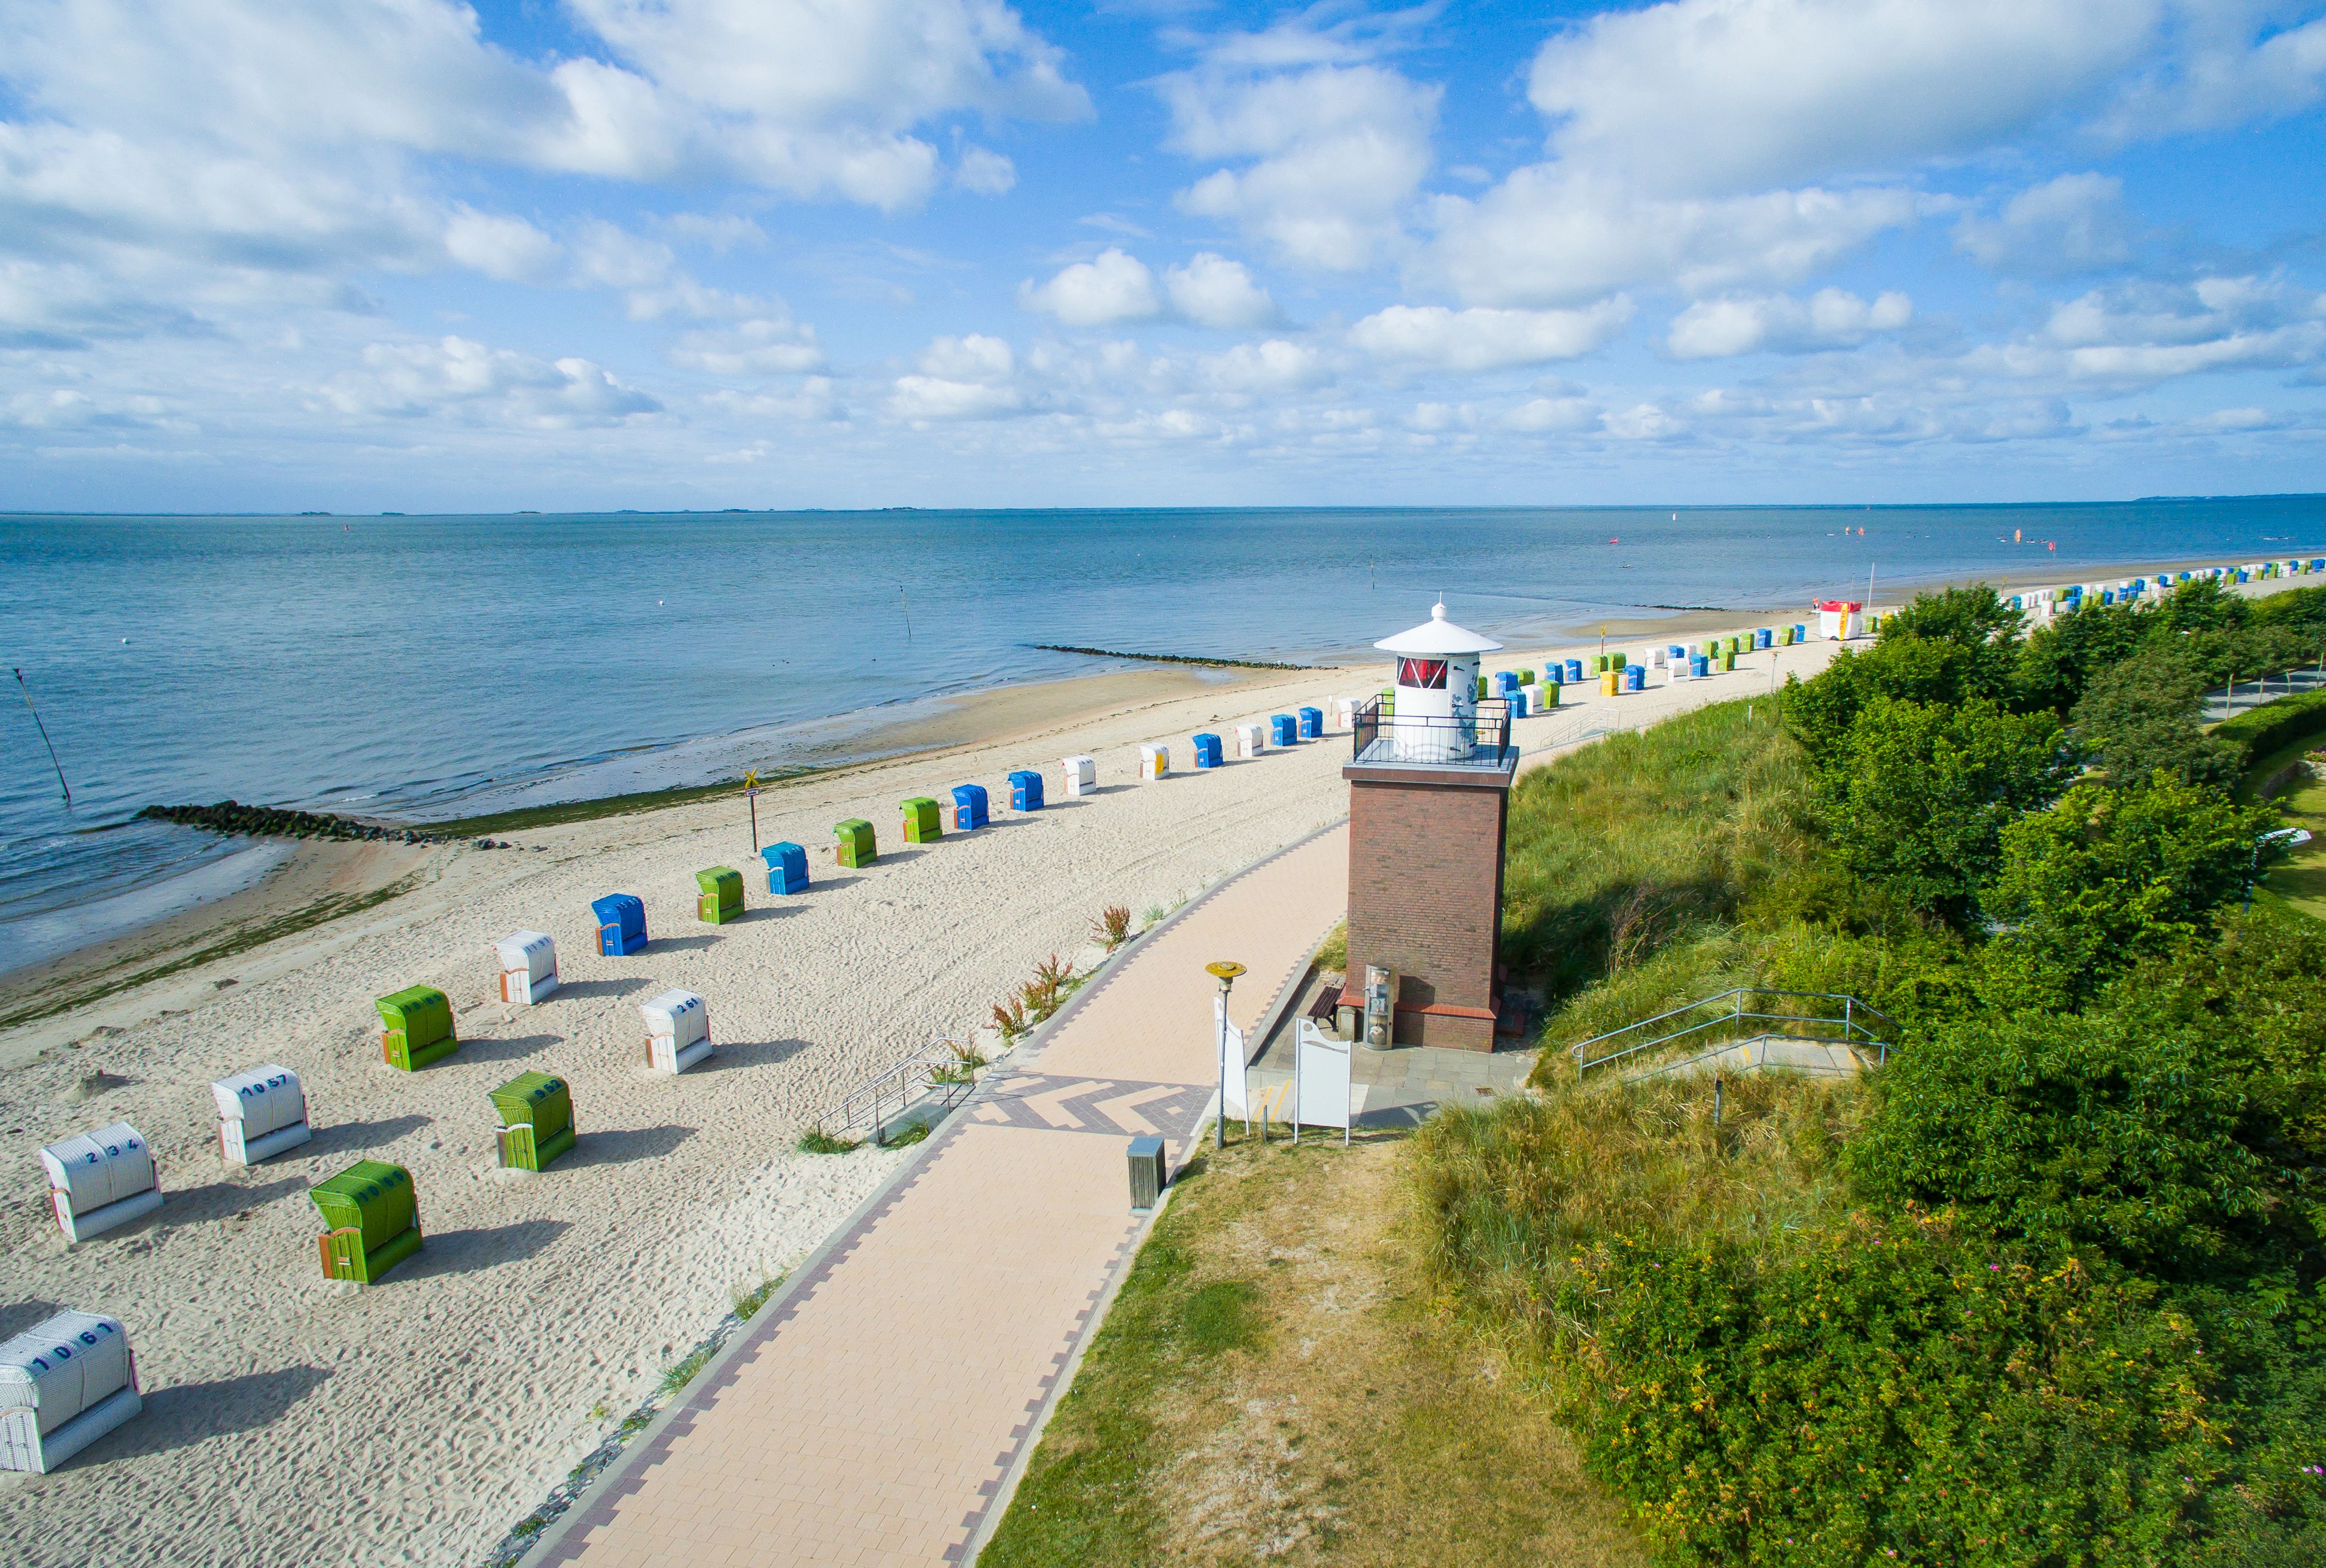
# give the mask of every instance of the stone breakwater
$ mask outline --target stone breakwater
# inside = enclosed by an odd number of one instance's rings
[[[148,805],[138,813],[139,818],[165,821],[230,836],[395,842],[422,845],[463,842],[457,837],[372,822],[330,813],[244,804],[229,800],[208,805]],[[479,838],[465,841],[479,849],[514,849],[519,847],[501,840]]]

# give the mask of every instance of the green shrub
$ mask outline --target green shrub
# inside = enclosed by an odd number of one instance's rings
[[[2241,747],[2246,759],[2255,759],[2326,730],[2326,691],[2314,691],[2277,699],[2234,714],[2214,728],[2213,736]]]

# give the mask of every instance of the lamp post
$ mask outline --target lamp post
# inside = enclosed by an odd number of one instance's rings
[[[745,782],[745,792],[749,806],[752,838],[755,855],[760,851],[756,822],[756,797],[758,793],[757,771],[747,772]]]
[[[1245,966],[1227,960],[1206,964],[1206,971],[1217,979],[1219,999],[1216,1011],[1216,1045],[1221,1100],[1219,1113],[1215,1120],[1215,1147],[1224,1149],[1226,1048],[1227,1032],[1226,999],[1237,977],[1246,972]]]

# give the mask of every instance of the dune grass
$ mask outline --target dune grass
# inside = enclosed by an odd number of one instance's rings
[[[1582,1480],[1569,1443],[1505,1361],[1442,1313],[1402,1196],[1403,1140],[1380,1136],[1354,1146],[1236,1143],[1183,1175],[1034,1454],[1018,1493],[980,1562],[986,1568],[1050,1568],[1165,1563],[1464,1563],[1484,1568],[1627,1568],[1648,1561],[1612,1501]]]

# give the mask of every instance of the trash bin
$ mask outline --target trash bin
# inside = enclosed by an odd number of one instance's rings
[[[872,824],[862,819],[850,819],[834,825],[838,862],[842,868],[857,868],[871,865],[877,861],[877,840]]]
[[[1129,1173],[1131,1209],[1135,1211],[1148,1211],[1156,1208],[1168,1178],[1163,1138],[1154,1136],[1133,1137],[1129,1146]]]
[[[768,890],[771,894],[786,895],[806,892],[810,885],[805,847],[791,841],[781,841],[766,847],[760,853],[767,867]]]

